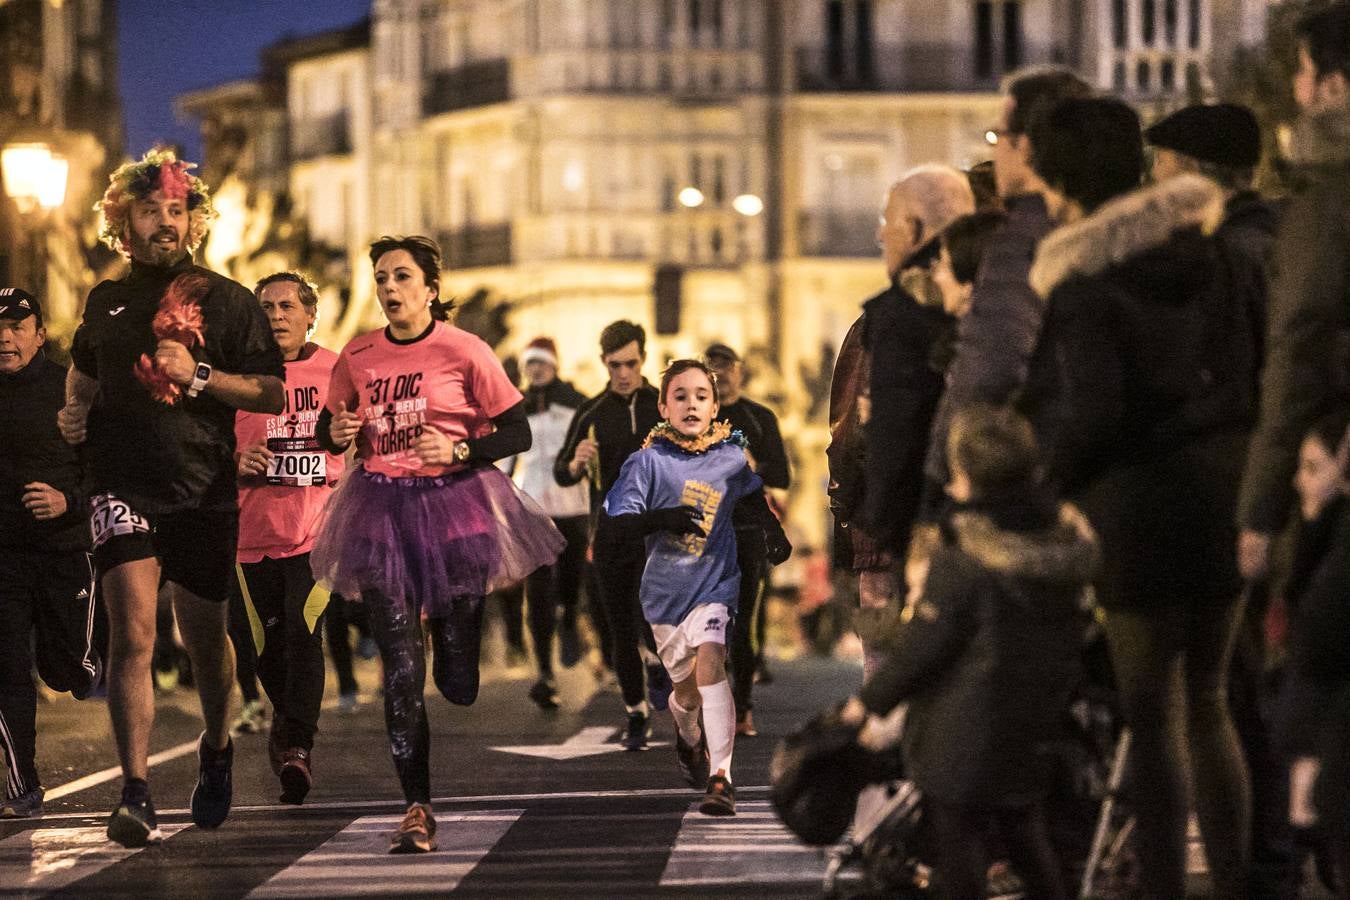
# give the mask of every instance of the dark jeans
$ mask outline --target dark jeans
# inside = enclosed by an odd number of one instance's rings
[[[8,770],[5,792],[11,798],[40,787],[35,762],[36,724],[36,689],[32,676],[34,665],[45,682],[56,691],[69,691],[82,698],[94,685],[101,671],[96,624],[102,613],[96,605],[94,575],[89,556],[82,551],[46,552],[0,547],[0,744]]]
[[[236,678],[244,702],[259,701],[261,696],[257,678],[257,654],[247,609],[237,579],[232,585],[228,602],[230,606],[228,628],[228,635],[235,650],[236,664]]]
[[[352,650],[350,640],[350,628],[358,617],[353,610],[354,606],[339,595],[333,594],[324,616],[324,632],[330,657],[337,677],[340,694],[349,695],[358,693],[358,684],[354,675]]]
[[[639,541],[596,542],[594,550],[594,566],[601,602],[610,635],[612,664],[626,705],[631,707],[643,703],[645,688],[643,665],[637,644],[641,639],[655,652],[655,641],[641,611],[639,600],[639,589],[645,562],[645,545]]]
[[[528,610],[529,623],[539,675],[543,678],[552,677],[552,647],[557,624],[557,609],[561,605],[564,625],[575,628],[588,536],[588,516],[579,516],[552,520],[568,542],[555,563],[538,569],[525,580],[525,594]]]
[[[385,718],[391,752],[406,802],[428,804],[431,796],[429,764],[430,737],[425,707],[426,660],[419,607],[415,603],[391,600],[375,592],[365,592],[363,596],[371,632],[380,650],[383,672]],[[453,613],[447,617],[427,620],[437,652],[444,648],[468,649],[472,657],[472,693],[477,691],[477,653],[481,637],[483,597],[459,597],[452,605]],[[454,703],[472,702],[468,686],[442,676],[454,674],[455,669],[442,666],[438,660],[436,684],[439,690]]]
[[[767,563],[762,532],[758,529],[736,531],[737,560],[740,571],[740,583],[737,609],[733,621],[730,651],[732,690],[737,716],[741,715],[753,708],[752,694],[755,671],[758,664],[762,635],[757,628],[758,610],[763,600]]]
[[[937,852],[937,872],[943,900],[981,900],[985,899],[990,855],[987,841],[992,831],[1006,849],[1012,866],[1027,888],[1026,896],[1038,900],[1068,900],[1059,865],[1050,839],[1043,810],[1039,804],[1014,807],[948,804],[924,797],[924,815],[931,828]]]
[[[254,648],[257,652],[257,675],[273,706],[280,723],[278,738],[282,746],[312,749],[323,696],[325,672],[319,619],[330,598],[325,592],[315,593],[315,581],[310,569],[308,553],[282,559],[264,558],[258,562],[239,564],[239,587],[245,605],[253,611],[250,620]]]
[[[1136,840],[1145,895],[1162,900],[1184,897],[1187,818],[1190,810],[1190,784],[1194,782],[1195,805],[1217,898],[1246,897],[1252,813],[1249,774],[1227,699],[1228,667],[1243,603],[1201,602],[1179,599],[1144,609],[1112,609],[1107,613],[1105,625],[1124,716],[1132,731],[1130,797],[1137,823]]]

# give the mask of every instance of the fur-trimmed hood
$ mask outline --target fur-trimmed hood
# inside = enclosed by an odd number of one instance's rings
[[[1083,583],[1094,575],[1099,562],[1099,549],[1095,533],[1085,516],[1070,503],[1060,504],[1057,523],[1045,530],[1030,532],[1014,531],[1000,528],[988,514],[972,511],[955,512],[950,520],[958,548],[986,568],[1003,575],[1053,583]]]
[[[1182,175],[1153,186],[1142,188],[1110,201],[1082,220],[1055,230],[1040,243],[1029,277],[1030,286],[1045,299],[1061,284],[1074,277],[1093,276],[1119,265],[1140,254],[1162,246],[1178,231],[1197,227],[1209,234],[1223,221],[1225,195],[1213,181],[1198,175]]]

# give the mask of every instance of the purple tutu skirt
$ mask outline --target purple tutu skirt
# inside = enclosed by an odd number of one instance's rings
[[[328,502],[310,558],[313,575],[325,588],[353,599],[373,590],[392,600],[413,602],[430,616],[446,615],[453,598],[466,595],[479,596],[522,580],[530,573],[555,561],[567,542],[546,513],[497,468],[488,466],[442,476],[394,478],[357,467],[345,477]]]

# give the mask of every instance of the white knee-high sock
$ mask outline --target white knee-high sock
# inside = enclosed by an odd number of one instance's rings
[[[710,761],[710,772],[720,774],[731,780],[731,767],[736,723],[734,702],[729,682],[724,680],[712,685],[699,687],[702,700],[704,729],[707,737]]]
[[[703,733],[699,723],[699,707],[695,706],[692,710],[688,710],[680,705],[676,696],[672,693],[668,705],[671,714],[681,738],[691,747],[696,747]]]

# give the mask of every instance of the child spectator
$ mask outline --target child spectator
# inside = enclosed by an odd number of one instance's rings
[[[922,593],[906,611],[890,657],[844,710],[844,720],[864,724],[858,741],[871,747],[876,720],[904,701],[909,704],[902,744],[907,771],[924,794],[925,816],[934,833],[943,898],[984,898],[991,826],[998,833],[1030,897],[1067,898],[1056,856],[1048,837],[1042,802],[1047,786],[1041,748],[1056,737],[1078,675],[1083,629],[1081,595],[1097,561],[1096,538],[1083,515],[1071,506],[1057,503],[1041,484],[1036,444],[1029,424],[1010,410],[974,405],[956,413],[946,451],[952,478],[947,490],[955,502],[941,523],[942,541],[933,554]]]
[[[676,750],[679,769],[692,786],[707,781],[701,811],[708,815],[735,815],[731,765],[736,723],[733,699],[725,668],[730,619],[735,615],[740,576],[731,518],[738,501],[744,503],[763,530],[769,564],[782,563],[792,549],[765,499],[760,478],[749,467],[741,437],[725,422],[715,422],[719,409],[716,379],[702,362],[677,359],[663,374],[658,408],[663,420],[650,433],[642,449],[628,457],[606,499],[600,529],[636,530],[646,535],[647,558],[639,594],[644,616],[652,627],[660,657],[675,684],[669,707],[677,729]]]

